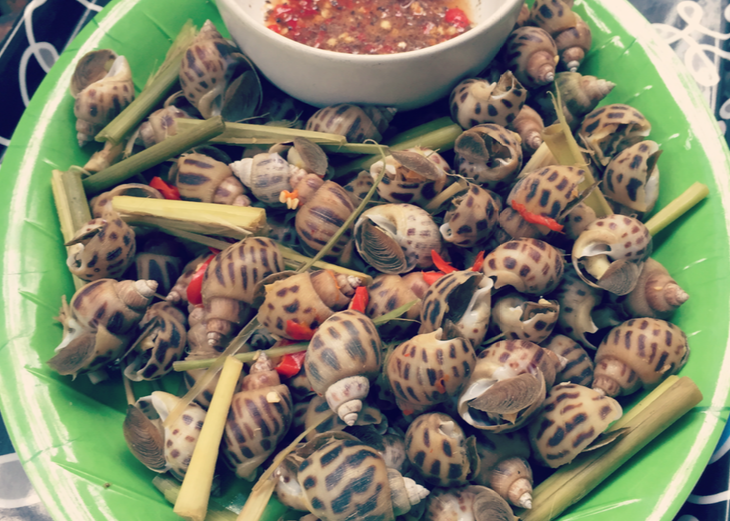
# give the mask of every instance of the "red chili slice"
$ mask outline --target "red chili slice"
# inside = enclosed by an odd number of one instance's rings
[[[353,310],[358,311],[364,314],[366,309],[369,302],[369,295],[366,287],[360,285],[356,290],[353,298],[348,307],[349,309]]]
[[[188,302],[194,305],[202,304],[202,282],[207,268],[215,256],[217,254],[211,254],[196,270],[187,288],[187,296]]]
[[[169,184],[164,181],[159,177],[155,177],[150,181],[149,186],[158,190],[162,194],[165,199],[170,200],[181,200],[178,188],[174,186]]]
[[[282,376],[288,378],[292,377],[299,373],[303,364],[306,354],[306,350],[289,354],[283,356],[280,362],[275,369]]]
[[[297,323],[289,319],[286,323],[286,329],[285,327],[286,334],[296,340],[310,340],[313,336],[315,331],[309,327],[309,326]]]
[[[484,263],[485,251],[480,251],[476,258],[476,259],[471,269],[471,271],[477,272],[480,271]]]
[[[451,264],[444,260],[435,250],[431,250],[431,255],[434,265],[441,271],[445,274],[453,272],[458,270],[454,267]]]
[[[423,279],[429,286],[435,283],[439,279],[445,275],[443,272],[437,271],[432,271],[430,272],[422,272]]]
[[[551,230],[558,232],[562,232],[563,226],[553,219],[540,215],[535,214],[527,210],[524,204],[518,203],[512,199],[511,204],[512,208],[520,214],[523,219],[529,223],[546,226]]]

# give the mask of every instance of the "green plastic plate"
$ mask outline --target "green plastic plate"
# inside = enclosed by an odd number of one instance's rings
[[[3,243],[0,312],[0,399],[3,417],[25,469],[52,516],[58,520],[107,519],[177,519],[168,503],[150,484],[153,475],[127,451],[121,428],[126,404],[118,378],[93,386],[83,377],[74,382],[51,372],[45,365],[61,338],[61,327],[54,321],[62,296],[73,293],[50,186],[51,169],[83,164],[89,154],[78,149],[74,130],[73,101],[67,90],[75,62],[90,50],[110,47],[129,58],[138,89],[163,58],[171,40],[189,17],[199,26],[207,17],[224,29],[214,5],[202,0],[115,0],[86,27],[53,67],[33,99],[13,137],[1,171],[4,189],[0,193],[0,239]],[[692,297],[673,319],[688,334],[692,354],[681,374],[694,378],[705,396],[701,404],[564,515],[561,520],[671,520],[704,469],[726,420],[730,378],[729,325],[730,290],[728,238],[730,234],[728,151],[721,134],[689,74],[640,14],[624,1],[578,0],[576,9],[593,28],[594,46],[581,71],[611,80],[618,85],[605,102],[627,103],[642,111],[653,125],[650,137],[662,146],[660,208],[696,180],[710,186],[710,197],[680,221],[655,238],[656,256]],[[222,502],[241,505],[250,487],[242,482],[231,487]],[[265,519],[277,520],[283,511],[279,504],[271,504]]]

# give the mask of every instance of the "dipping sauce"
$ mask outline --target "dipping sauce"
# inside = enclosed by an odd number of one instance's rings
[[[313,47],[338,52],[356,54],[390,54],[420,49],[441,43],[467,31],[471,28],[469,2],[464,0],[274,0],[265,16],[265,26],[297,42]]]

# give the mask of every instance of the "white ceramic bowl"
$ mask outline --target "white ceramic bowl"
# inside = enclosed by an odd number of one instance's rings
[[[293,97],[319,107],[344,102],[393,106],[403,110],[411,109],[426,105],[447,94],[461,79],[479,72],[492,60],[514,25],[523,0],[473,0],[473,18],[477,24],[474,28],[448,41],[421,50],[389,55],[354,55],[313,48],[293,41],[266,28],[263,24],[266,0],[216,0],[216,4],[233,39],[269,80]]]

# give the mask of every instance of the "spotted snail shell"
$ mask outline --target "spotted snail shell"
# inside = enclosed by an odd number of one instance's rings
[[[351,181],[343,186],[343,187],[348,194],[354,205],[359,205],[362,200],[370,190],[374,183],[373,179],[369,171],[363,170]]]
[[[491,521],[495,520],[518,521],[508,503],[494,491],[486,487],[478,485],[471,485],[463,487],[435,488],[429,496],[427,508],[425,512],[424,521]]]
[[[509,241],[499,246],[486,256],[482,270],[485,275],[495,280],[494,289],[510,285],[520,292],[529,294],[540,295],[547,294],[557,287],[563,274],[564,268],[563,259],[561,253],[551,245],[538,239],[524,238]]]
[[[648,257],[635,288],[620,301],[624,312],[635,318],[648,317],[666,319],[684,303],[689,299],[688,295],[669,274],[665,267],[657,261]]]
[[[597,159],[601,164],[605,165],[618,153],[640,141],[650,133],[651,125],[639,111],[627,105],[621,104],[611,104],[596,109],[585,116],[578,134],[595,153]]]
[[[448,337],[456,335],[469,341],[474,348],[478,349],[486,334],[490,319],[491,309],[491,294],[493,286],[493,280],[478,272],[468,270],[452,272],[440,278],[429,288],[424,296],[421,314],[421,325],[418,333],[428,333],[444,327]]]
[[[547,123],[553,123],[557,118],[553,98],[549,93],[555,94],[558,89],[561,95],[562,107],[568,125],[574,130],[580,125],[584,116],[594,110],[600,101],[608,95],[616,85],[607,80],[588,75],[583,75],[577,72],[561,72],[556,75],[553,86],[542,94],[536,96],[534,108],[538,110]]]
[[[524,508],[531,508],[532,502],[532,470],[527,460],[531,453],[529,440],[523,431],[495,434],[485,431],[478,431],[477,438],[477,450],[480,460],[480,469],[473,482],[490,488],[513,505]]]
[[[286,435],[292,420],[292,400],[288,387],[282,384],[273,364],[262,352],[243,381],[242,390],[234,394],[226,423],[223,440],[223,454],[226,461],[236,472],[237,476],[251,481],[255,478],[258,467],[274,452],[279,441]]]
[[[476,439],[472,436],[467,438],[464,432],[457,422],[447,414],[441,413],[426,413],[419,416],[410,424],[405,436],[406,453],[410,462],[420,473],[427,482],[438,486],[451,487],[466,484],[479,470],[479,461],[476,451]]]
[[[492,323],[503,333],[507,339],[519,339],[528,340],[535,343],[540,343],[550,335],[558,319],[559,313],[559,303],[554,300],[536,299],[537,302],[531,300],[527,297],[516,292],[511,292],[500,297],[494,304],[492,311]]]
[[[622,409],[617,401],[586,387],[571,383],[563,383],[554,387],[549,393],[539,414],[529,426],[530,438],[536,460],[543,465],[553,468],[569,463],[588,446],[614,421],[622,417]]]
[[[67,260],[67,265],[71,273],[86,281],[92,281],[107,278],[121,278],[127,268],[133,262],[136,251],[135,232],[121,218],[117,212],[110,210],[101,218],[91,220],[78,230],[73,238],[64,245],[71,246]]]
[[[345,430],[348,426],[340,417],[330,414],[331,409],[325,397],[314,395],[306,405],[306,410],[304,415],[303,424],[304,428],[308,429],[315,424],[319,423],[309,435],[305,439],[309,442],[315,435],[331,431],[340,431]],[[387,418],[376,408],[363,404],[363,408],[359,414],[355,425],[361,426],[372,425],[387,425]],[[321,418],[325,415],[330,417],[320,422]]]
[[[561,59],[561,66],[573,72],[577,70],[587,51],[591,48],[592,38],[591,31],[579,15],[571,11],[572,1],[567,2],[562,0],[535,0],[530,15],[530,21],[534,24],[548,32],[554,39]]]
[[[381,107],[361,107],[351,104],[339,104],[320,109],[307,121],[306,130],[330,133],[345,136],[349,143],[361,143],[369,139],[380,142],[383,134],[396,112],[395,108]]]
[[[93,371],[118,358],[130,342],[133,330],[142,318],[154,295],[157,285],[155,281],[136,281],[126,280],[121,282],[111,279],[102,279],[87,284],[77,291],[72,298],[70,305],[63,299],[59,318],[64,328],[63,340],[56,349],[56,355],[47,362],[52,369],[62,375],[77,375],[82,372]]]
[[[202,286],[202,298],[206,313],[206,322],[208,333],[208,340],[211,345],[222,345],[235,335],[250,314],[255,294],[255,285],[266,277],[284,270],[284,260],[275,242],[268,238],[251,237],[230,246],[218,254],[209,265],[204,276]]]
[[[475,352],[470,343],[463,338],[444,339],[442,329],[432,332],[418,335],[396,347],[387,360],[387,378],[395,396],[398,407],[408,415],[426,410],[439,403],[447,401],[459,394],[471,375],[476,362]]]
[[[503,48],[503,60],[507,64],[507,68],[513,72],[518,81],[528,89],[534,89],[552,82],[555,76],[555,70],[558,59],[557,47],[551,36],[543,29],[536,27],[525,26],[514,30],[509,36]]]
[[[187,344],[186,331],[187,318],[185,314],[167,302],[164,301],[151,305],[138,325],[143,332],[142,336],[138,339],[133,358],[124,371],[125,376],[133,381],[152,380],[159,378],[171,371],[173,362],[181,359]]]
[[[115,187],[111,190],[93,198],[90,202],[91,206],[92,216],[96,219],[102,218],[109,210],[112,210],[112,199],[117,196],[125,196],[162,199],[164,198],[160,192],[151,186],[139,183],[131,183],[127,184],[122,184]]]
[[[394,151],[383,160],[374,163],[369,170],[374,181],[379,176],[385,166],[386,174],[377,188],[378,193],[383,200],[394,203],[408,203],[423,207],[438,195],[447,183],[448,175],[452,172],[449,164],[437,153],[430,149],[419,147],[415,147],[400,151]]]
[[[170,179],[178,189],[183,200],[241,206],[246,206],[250,204],[250,199],[244,195],[246,190],[239,180],[234,176],[229,166],[206,155],[198,153],[182,154],[177,161],[177,167]]]
[[[439,230],[431,215],[419,207],[408,204],[386,204],[371,208],[362,213],[355,225],[355,242],[358,251],[365,261],[381,272],[391,274],[405,273],[417,268],[428,268],[432,266],[431,250],[441,253],[442,245]]]
[[[139,139],[146,148],[163,141],[168,137],[177,135],[177,119],[189,119],[191,116],[183,110],[173,105],[168,105],[152,113],[147,119],[139,128]]]
[[[502,126],[506,126],[514,121],[526,100],[527,92],[510,70],[506,71],[500,78],[498,82],[492,83],[480,78],[472,78],[464,80],[455,87],[451,93],[449,101],[452,119],[466,129],[485,123],[494,123]]]
[[[592,34],[588,25],[582,19],[579,15],[575,14],[576,20],[575,26],[564,31],[554,36],[554,38],[560,58],[560,63],[561,67],[572,72],[576,71],[590,49],[592,44]]]
[[[378,375],[382,361],[381,340],[373,323],[368,317],[357,311],[345,310],[333,314],[323,322],[312,338],[305,357],[304,366],[313,389],[319,396],[325,396],[330,407],[347,425],[353,425],[357,419],[370,388],[370,381]]]
[[[565,236],[574,241],[585,229],[589,225],[593,222],[598,219],[594,210],[589,206],[582,202],[575,205],[569,213],[565,217],[563,223]]]
[[[439,229],[444,240],[461,247],[467,248],[484,244],[491,235],[497,223],[501,207],[500,200],[490,192],[476,185],[470,185],[468,191],[464,194],[454,198],[451,202],[452,206],[444,216],[444,222]]]
[[[549,342],[545,343],[544,347],[554,352],[567,360],[565,367],[556,375],[556,383],[568,382],[584,386],[590,386],[593,380],[593,362],[587,352],[576,342],[567,336],[561,335],[556,335],[551,338]]]
[[[651,212],[656,202],[659,191],[659,171],[656,164],[661,152],[657,143],[647,140],[635,144],[625,149],[611,160],[606,169],[601,190],[607,198],[628,210],[619,213]]]
[[[513,122],[511,126],[521,137],[523,149],[526,153],[531,154],[537,150],[543,142],[542,135],[545,127],[543,119],[536,110],[527,105],[524,105]]]
[[[563,278],[554,296],[558,301],[560,308],[558,320],[558,331],[578,342],[585,347],[594,349],[597,347],[586,334],[596,333],[599,328],[595,323],[592,315],[593,311],[601,302],[605,291],[587,284],[580,278],[573,267],[569,266],[566,270]]]
[[[131,70],[125,57],[116,55],[112,50],[100,50],[86,54],[77,64],[71,84],[71,94],[75,98],[74,109],[74,114],[77,119],[76,127],[79,146],[83,146],[94,139],[95,135],[117,116],[134,98],[134,85],[132,79]]]
[[[471,128],[460,135],[455,142],[454,148],[458,173],[489,189],[497,191],[509,186],[521,168],[523,155],[519,135],[496,124],[483,124]]]
[[[349,283],[359,285],[359,281],[348,281],[344,275],[336,274],[330,270],[320,270],[318,271],[297,274],[283,280],[279,280],[265,286],[265,299],[258,311],[259,320],[271,333],[285,338],[294,339],[287,329],[287,323],[290,319],[293,323],[315,329],[336,312],[346,308],[354,294],[354,289]]]
[[[413,272],[404,276],[383,274],[377,276],[368,288],[369,299],[366,314],[373,319],[393,311],[398,308],[411,302],[417,301],[401,318],[415,321],[419,319],[422,305],[421,300],[429,286],[424,280],[421,272]],[[381,335],[388,338],[398,337],[417,327],[418,323],[395,320],[379,326]]]
[[[649,388],[653,387],[666,377],[679,371],[687,361],[689,354],[686,334],[676,326],[663,320],[651,318],[640,318],[627,321],[611,330],[596,351],[593,387],[609,396],[615,396],[631,394],[643,386]]]

